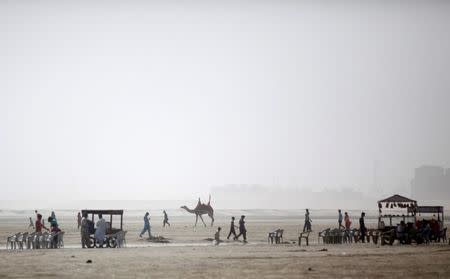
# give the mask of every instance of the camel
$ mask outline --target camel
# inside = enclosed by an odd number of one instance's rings
[[[186,206],[180,206],[188,212],[196,215],[196,221],[194,227],[197,225],[198,220],[199,216],[204,225],[206,228],[206,225],[202,217],[203,214],[207,214],[211,219],[211,226],[213,226],[214,220],[214,211],[210,204],[211,196],[209,196],[209,200],[207,204],[202,204],[199,197],[199,199],[197,205],[194,209],[190,209]]]

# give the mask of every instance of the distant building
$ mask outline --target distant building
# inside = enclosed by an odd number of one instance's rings
[[[267,186],[255,184],[229,184],[222,186],[212,187],[211,192],[216,208],[241,209],[243,208],[248,209],[298,209],[302,208],[327,209],[345,208],[349,209],[360,208],[364,208],[369,204],[375,205],[376,200],[366,197],[362,192],[347,188],[339,190],[333,189],[326,189],[318,191],[314,191],[308,188],[275,186]]]
[[[442,167],[438,166],[433,166],[429,165],[427,166],[422,166],[415,169],[415,174],[414,178],[411,183],[411,191],[413,199],[422,200],[450,200],[450,169],[448,168],[446,169]]]

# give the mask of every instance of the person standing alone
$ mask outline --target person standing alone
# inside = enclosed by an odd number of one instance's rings
[[[218,227],[218,228],[215,234],[214,239],[215,245],[219,245],[220,241],[221,243],[220,236],[221,227]]]
[[[163,210],[164,218],[163,223],[163,227],[165,227],[166,223],[170,228],[170,223],[167,221],[169,221],[168,216],[165,210]]]
[[[341,210],[342,209],[338,209],[338,228],[340,229],[345,227],[342,225],[343,220],[343,216]]]
[[[78,224],[77,229],[80,229],[82,220],[82,217],[80,212],[78,212],[77,217],[77,226]]]
[[[305,218],[304,226],[303,231],[303,232],[310,231],[311,231],[311,224],[312,220],[310,218],[309,209],[306,209]]]
[[[362,211],[361,216],[359,220],[360,226],[360,238],[363,244],[364,242],[365,244],[365,238],[367,229],[366,229],[364,220],[365,214],[365,212],[363,212]]]

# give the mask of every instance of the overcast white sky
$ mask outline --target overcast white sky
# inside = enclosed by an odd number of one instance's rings
[[[422,164],[435,164],[450,167],[450,1],[240,1],[0,1],[0,189],[3,199],[45,199],[79,199],[88,198],[121,199],[181,199],[207,195],[211,186],[230,184],[255,184],[339,188],[344,186],[365,189],[373,185],[373,165],[376,160],[380,187],[408,187],[414,168]]]

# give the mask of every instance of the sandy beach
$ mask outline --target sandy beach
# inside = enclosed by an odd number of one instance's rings
[[[259,278],[389,278],[395,277],[412,278],[450,278],[450,246],[446,244],[433,244],[426,246],[406,245],[382,246],[371,243],[361,244],[326,245],[317,243],[317,232],[324,228],[334,226],[330,220],[318,220],[314,223],[310,246],[297,246],[297,234],[302,222],[301,217],[254,214],[247,217],[248,244],[238,241],[226,240],[228,229],[228,216],[219,215],[213,227],[193,226],[194,216],[180,214],[170,219],[172,227],[163,229],[161,216],[152,217],[152,234],[169,239],[170,243],[166,244],[151,243],[137,235],[142,227],[141,216],[136,214],[125,217],[124,229],[128,231],[126,248],[118,249],[81,249],[79,233],[73,216],[69,214],[58,217],[61,228],[66,232],[65,248],[50,250],[32,250],[16,251],[6,250],[6,237],[14,232],[27,231],[26,214],[12,215],[3,215],[0,219],[0,237],[2,248],[0,252],[0,278],[87,278],[91,277],[106,278]],[[285,229],[284,244],[272,245],[267,243],[267,233],[277,228]],[[223,227],[221,238],[226,241],[215,247],[208,239],[212,237],[218,225]],[[374,228],[374,224],[369,218],[368,226]],[[92,263],[86,263],[90,259]]]

